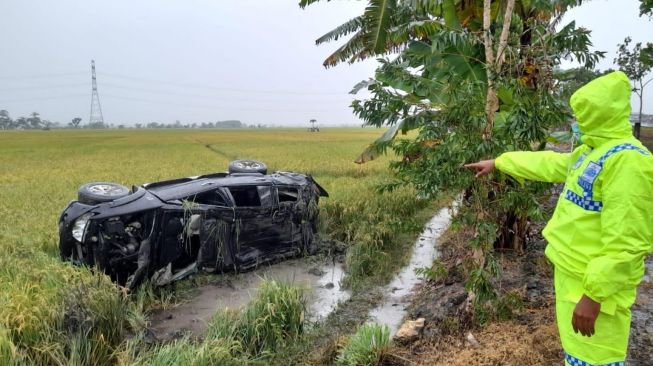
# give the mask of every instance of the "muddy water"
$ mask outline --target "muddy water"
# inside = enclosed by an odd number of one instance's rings
[[[341,289],[340,282],[344,276],[344,272],[340,263],[309,263],[309,259],[296,259],[260,268],[250,272],[232,275],[226,275],[221,284],[200,286],[195,290],[199,293],[187,302],[171,309],[157,312],[152,315],[150,329],[158,340],[167,340],[175,338],[187,333],[200,336],[206,331],[208,322],[216,311],[227,308],[232,309],[237,309],[248,303],[255,294],[257,288],[263,278],[273,279],[305,288],[308,302],[308,317],[312,320],[318,320],[326,316],[335,309],[339,301],[344,301],[351,296],[349,291]]]
[[[437,250],[437,243],[438,239],[448,226],[451,218],[451,213],[449,208],[444,208],[439,211],[425,226],[424,230],[415,243],[409,264],[400,271],[390,284],[385,287],[385,297],[381,305],[371,310],[370,315],[370,321],[383,325],[387,325],[390,329],[392,335],[394,335],[402,323],[406,308],[409,304],[409,296],[416,285],[421,281],[420,277],[416,275],[415,271],[417,268],[430,267],[433,261],[439,254]]]
[[[158,340],[171,340],[187,333],[200,336],[206,331],[208,322],[216,311],[227,308],[238,309],[250,301],[263,277],[297,285],[307,289],[308,318],[312,320],[320,320],[332,312],[340,302],[350,298],[352,293],[341,288],[340,283],[345,274],[340,263],[311,263],[309,258],[302,258],[263,267],[251,272],[224,276],[219,284],[201,286],[194,290],[199,293],[187,302],[171,309],[160,311],[152,315],[150,329]],[[412,290],[422,279],[415,274],[416,268],[429,267],[438,255],[437,246],[438,239],[448,226],[451,218],[451,210],[447,208],[440,210],[425,226],[424,230],[414,245],[409,264],[400,271],[390,284],[384,287],[385,296],[381,304],[369,312],[369,321],[387,325],[393,336],[401,324]]]

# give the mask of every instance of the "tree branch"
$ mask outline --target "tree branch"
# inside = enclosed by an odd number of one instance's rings
[[[484,41],[486,60],[486,64],[489,69],[494,63],[494,55],[492,39],[490,31],[491,21],[491,0],[484,0],[483,21]]]
[[[515,4],[515,0],[509,0],[506,6],[505,14],[504,15],[502,31],[500,36],[499,45],[497,53],[497,61],[496,70],[499,71],[505,59],[505,50],[507,46],[511,21],[512,16]]]

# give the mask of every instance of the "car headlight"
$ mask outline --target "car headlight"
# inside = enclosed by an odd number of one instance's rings
[[[75,220],[72,230],[72,235],[74,239],[80,242],[84,242],[83,241],[88,223],[93,214],[90,213],[86,213]]]

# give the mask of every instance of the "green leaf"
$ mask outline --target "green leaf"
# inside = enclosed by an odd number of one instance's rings
[[[331,54],[322,64],[326,67],[334,66],[340,62],[344,61],[349,60],[353,57],[360,54],[365,48],[364,37],[362,31],[359,31],[343,45]]]
[[[397,0],[369,0],[368,5],[364,13],[364,19],[369,32],[366,32],[366,42],[368,47],[376,53],[379,54],[386,52],[386,41],[389,29],[391,25],[391,16],[395,10]]]
[[[319,45],[326,42],[338,40],[339,38],[349,34],[360,30],[363,26],[363,16],[358,16],[344,23],[327,33],[322,36],[315,41],[316,45]]]
[[[302,9],[309,5],[310,5],[319,1],[321,0],[300,0],[299,5]],[[327,0],[325,1],[329,1],[331,0]]]
[[[497,95],[501,102],[506,105],[510,106],[514,104],[513,91],[508,88],[504,86],[500,86],[497,91]]]
[[[375,159],[384,152],[384,145],[393,140],[396,136],[398,132],[402,127],[404,123],[404,120],[402,120],[397,123],[388,129],[381,137],[376,140],[365,149],[354,162],[358,164],[362,164]]]
[[[431,46],[428,44],[422,41],[411,41],[409,44],[406,52],[412,54],[420,56],[427,56],[432,54]]]
[[[374,85],[377,84],[377,81],[373,79],[369,79],[367,80],[363,80],[356,84],[349,93],[350,94],[357,94],[361,89],[369,87],[370,85]]]

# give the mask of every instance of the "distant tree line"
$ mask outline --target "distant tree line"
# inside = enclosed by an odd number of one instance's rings
[[[16,119],[12,119],[8,111],[4,110],[0,110],[0,129],[4,130],[11,129],[48,129],[55,126],[55,123],[50,121],[41,119],[39,113],[35,112],[31,113],[28,117],[20,117]],[[56,123],[57,127],[60,124]]]
[[[224,120],[224,121],[184,124],[178,120],[173,123],[160,123],[156,122],[142,123],[136,123],[132,125],[121,124],[117,125],[106,123],[96,122],[83,124],[81,117],[76,117],[66,124],[65,123],[49,121],[41,118],[39,113],[35,112],[31,113],[28,117],[19,117],[13,120],[8,110],[0,110],[0,130],[25,129],[40,129],[44,130],[55,129],[103,129],[116,128],[120,129],[129,128],[200,128],[204,129],[209,128],[265,128],[268,126],[261,124],[246,124],[238,120]]]

